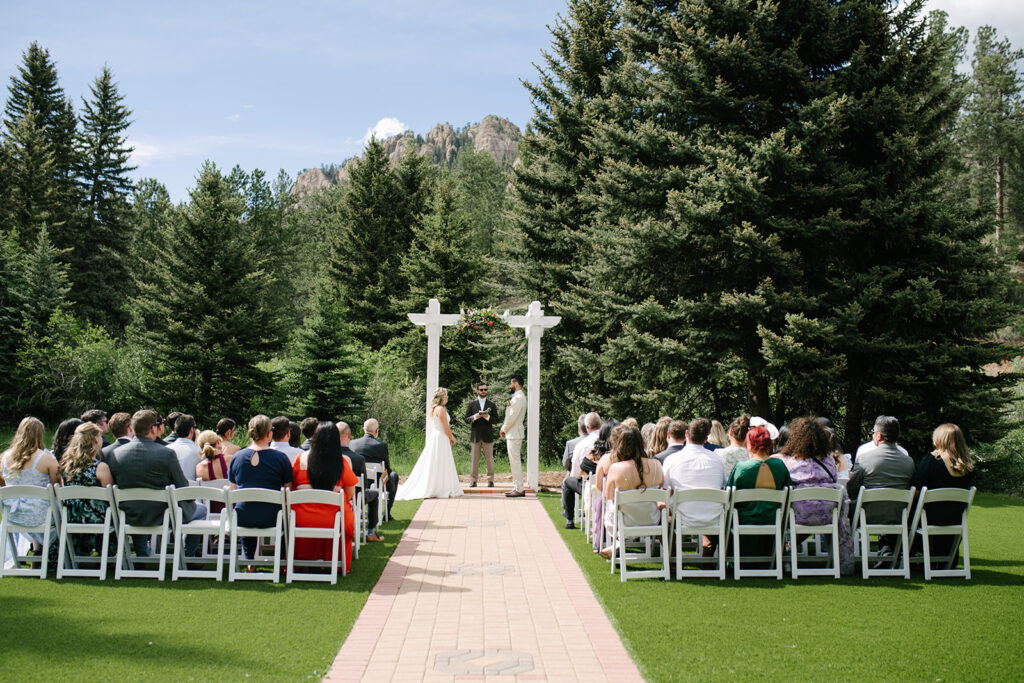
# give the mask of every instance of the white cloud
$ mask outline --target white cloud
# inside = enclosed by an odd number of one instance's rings
[[[251,110],[253,109],[257,106],[253,104],[244,104],[243,103],[242,108],[246,110]]]
[[[237,121],[241,118],[240,114],[235,114],[227,115],[226,120],[231,121]]]
[[[133,140],[128,140],[128,144],[134,148],[130,158],[132,164],[141,167],[143,167],[154,161],[167,157],[157,145]]]
[[[381,140],[401,134],[408,130],[408,126],[397,119],[393,117],[386,117],[379,120],[373,127],[368,129],[365,134],[360,140],[360,144],[365,144],[373,137]]]

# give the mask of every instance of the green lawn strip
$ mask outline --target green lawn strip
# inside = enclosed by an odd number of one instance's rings
[[[349,577],[340,577],[337,585],[311,583],[223,582],[189,579],[179,581],[62,579],[0,578],[0,680],[26,680],[41,677],[77,680],[123,680],[145,678],[167,680],[295,680],[322,677],[328,670],[420,502],[396,502],[393,509],[395,519],[381,526],[386,541],[364,545]]]
[[[1024,520],[1024,501],[1010,497],[979,494],[969,519],[973,579],[937,579],[927,583],[920,574],[907,581],[900,579],[767,579],[703,579],[665,582],[649,579],[621,583],[618,574],[610,575],[608,563],[593,552],[580,530],[563,530],[559,496],[541,494],[541,500],[643,675],[650,681],[663,681],[727,676],[752,680],[894,680],[1022,680],[1024,676],[1019,624],[1024,608],[1024,552],[1019,539]]]

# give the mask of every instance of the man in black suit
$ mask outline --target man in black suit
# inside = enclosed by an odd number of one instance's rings
[[[368,509],[368,521],[367,540],[375,542],[385,540],[377,532],[376,528],[379,521],[379,495],[377,491],[369,488],[366,476],[366,459],[351,448],[351,427],[345,422],[339,420],[336,424],[339,436],[343,455],[349,458],[353,472],[361,480],[364,494],[364,499]],[[354,514],[362,514],[357,509]]]
[[[494,433],[493,426],[498,424],[497,406],[487,398],[488,386],[485,382],[479,382],[476,387],[477,397],[467,403],[464,418],[471,426],[470,442],[471,446],[471,479],[470,486],[474,488],[477,484],[480,453],[482,447],[486,459],[488,483],[488,487],[494,487],[494,478],[493,439]]]
[[[383,464],[385,471],[385,487],[388,494],[387,507],[388,516],[391,517],[391,510],[398,485],[399,475],[391,470],[388,445],[378,439],[379,429],[379,422],[374,418],[370,418],[365,421],[363,426],[364,436],[351,441],[350,449],[363,456],[366,462]]]
[[[686,445],[686,439],[688,424],[681,420],[674,420],[669,424],[667,437],[668,445],[666,449],[654,456],[660,463],[664,464],[667,457],[680,450]]]
[[[587,435],[586,424],[585,426],[586,415],[584,414],[579,416],[577,425],[578,427],[578,436],[567,441],[563,453],[563,467],[567,472],[571,472],[573,455],[575,448]]]
[[[131,426],[131,417],[128,413],[120,412],[111,416],[108,423],[109,431],[115,438],[114,442],[102,448],[101,455],[101,461],[109,463],[114,451],[120,446],[128,443],[135,436]]]
[[[152,410],[139,410],[132,417],[131,426],[136,436],[129,442],[116,448],[108,464],[115,482],[119,488],[145,488],[161,490],[171,483],[176,487],[188,487],[189,484],[182,471],[177,457],[171,449],[153,442],[159,432],[158,415]],[[122,506],[129,524],[144,526],[158,525],[167,506],[161,502],[129,501]],[[185,523],[206,515],[205,506],[184,500],[180,505]],[[197,554],[201,538],[196,535],[186,537],[186,555],[193,556]],[[137,554],[143,555],[148,554],[146,536],[137,535],[131,538]]]

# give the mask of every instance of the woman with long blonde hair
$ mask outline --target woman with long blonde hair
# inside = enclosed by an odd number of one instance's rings
[[[2,475],[6,485],[24,485],[44,487],[50,484],[59,482],[58,464],[54,457],[44,446],[44,425],[39,419],[30,416],[21,420],[9,449],[0,454],[2,465]],[[3,513],[9,520],[25,526],[37,526],[46,522],[50,504],[44,499],[17,498],[5,500],[3,504]],[[28,534],[36,551],[42,548],[43,534]],[[55,540],[55,535],[51,533],[51,540]]]
[[[956,424],[947,423],[939,426],[934,430],[932,437],[934,449],[931,454],[921,457],[911,484],[919,491],[923,486],[929,489],[952,488],[969,489],[974,483],[974,464],[963,433]],[[952,525],[960,523],[965,505],[957,502],[936,502],[925,505],[929,525]],[[933,558],[945,558],[950,555],[954,536],[932,536],[929,541]],[[922,548],[919,536],[912,547],[915,552]]]
[[[657,421],[650,443],[646,444],[645,452],[649,456],[654,456],[664,451],[668,446],[668,431],[672,418],[668,416],[663,416]]]
[[[102,441],[102,433],[99,427],[91,422],[83,422],[75,430],[69,444],[60,461],[60,469],[66,486],[109,486],[114,483],[108,464],[99,461]],[[69,523],[102,523],[105,518],[107,503],[91,500],[73,499],[65,502]],[[77,555],[88,555],[94,551],[102,551],[102,538],[98,535],[74,534],[70,537]],[[117,547],[108,545],[110,553]]]
[[[451,430],[448,412],[445,407],[448,401],[448,391],[441,386],[435,391],[430,403],[424,448],[407,480],[398,487],[394,500],[408,500],[434,497],[439,498],[462,496],[462,486],[456,470],[451,448],[456,440]]]

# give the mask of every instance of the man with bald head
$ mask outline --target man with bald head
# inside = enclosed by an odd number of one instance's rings
[[[363,427],[364,436],[351,441],[350,448],[357,453],[363,456],[366,462],[383,464],[385,471],[385,486],[388,494],[387,507],[387,513],[390,520],[393,502],[397,491],[399,475],[392,470],[390,462],[388,445],[379,439],[379,424],[377,419],[371,417],[364,422]]]
[[[343,455],[348,458],[354,474],[361,479],[364,495],[364,501],[368,509],[368,524],[367,541],[383,541],[383,537],[378,535],[376,530],[378,523],[379,493],[369,488],[366,476],[366,459],[351,448],[351,428],[345,421],[337,421],[336,426],[339,436]],[[361,512],[357,510],[357,515]]]

